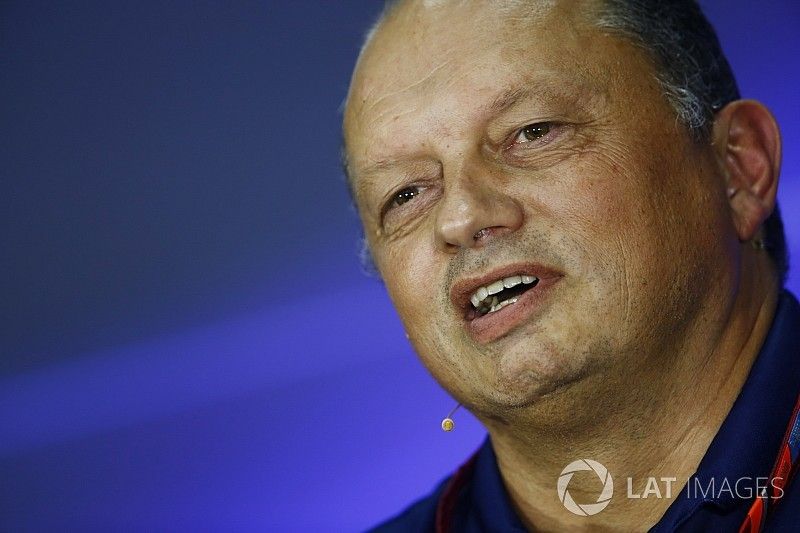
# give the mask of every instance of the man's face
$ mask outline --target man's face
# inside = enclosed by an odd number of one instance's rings
[[[440,6],[405,5],[382,26],[359,62],[346,111],[345,132],[353,188],[373,257],[414,346],[433,375],[464,403],[484,414],[527,405],[546,394],[585,381],[638,375],[669,367],[669,358],[714,288],[731,276],[730,257],[736,242],[726,215],[724,184],[708,148],[694,145],[661,93],[645,55],[626,41],[599,32],[576,6],[586,2],[552,2],[518,12],[497,2],[439,2]],[[471,299],[503,278],[511,287],[474,305]]]

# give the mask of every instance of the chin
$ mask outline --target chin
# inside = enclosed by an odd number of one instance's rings
[[[498,407],[509,409],[534,406],[544,399],[554,397],[567,390],[592,373],[593,366],[585,353],[560,349],[547,343],[539,343],[535,349],[521,350],[511,350],[497,358],[496,381],[493,387],[490,401]]]

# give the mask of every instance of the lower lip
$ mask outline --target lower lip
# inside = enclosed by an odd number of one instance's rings
[[[470,336],[478,343],[485,344],[501,338],[520,324],[536,314],[542,309],[552,286],[562,278],[554,277],[541,280],[532,288],[521,294],[516,302],[508,305],[497,311],[470,320],[467,325]]]

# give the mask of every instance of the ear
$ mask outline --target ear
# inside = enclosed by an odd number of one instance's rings
[[[741,241],[748,241],[756,237],[759,229],[775,207],[781,156],[780,132],[773,116],[765,106],[753,100],[738,100],[729,104],[717,113],[713,129],[713,143],[727,181],[726,188],[735,227]]]

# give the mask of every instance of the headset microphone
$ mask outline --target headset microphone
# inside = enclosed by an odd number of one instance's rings
[[[461,403],[458,403],[444,419],[442,420],[441,425],[443,431],[448,432],[452,431],[454,429],[455,425],[454,421],[451,418],[458,408],[461,407]]]

